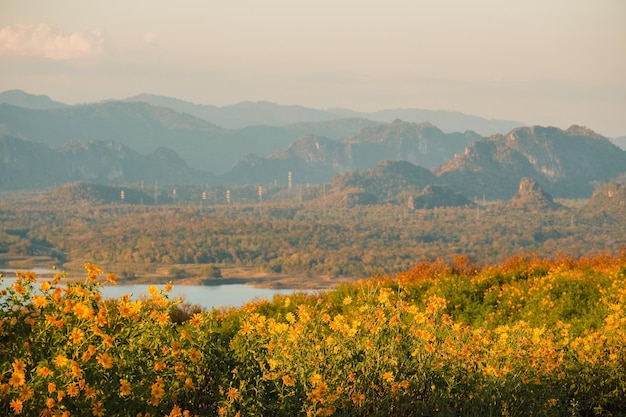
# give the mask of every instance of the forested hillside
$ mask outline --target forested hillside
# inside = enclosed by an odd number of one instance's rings
[[[610,183],[587,202],[560,200],[560,205],[551,210],[531,206],[512,208],[508,202],[476,202],[462,207],[420,208],[417,194],[414,208],[409,207],[408,200],[401,205],[356,205],[348,208],[327,189],[325,198],[323,187],[304,189],[299,203],[296,189],[279,188],[262,196],[268,200],[259,201],[256,188],[250,190],[251,202],[226,204],[224,194],[208,193],[206,201],[198,197],[195,203],[173,201],[171,197],[158,196],[157,205],[151,192],[126,191],[126,200],[121,202],[119,189],[81,186],[60,189],[47,196],[6,197],[0,204],[0,251],[7,257],[33,256],[45,249],[64,255],[63,261],[79,263],[91,260],[112,265],[116,273],[131,267],[141,276],[141,271],[154,273],[158,268],[176,266],[195,274],[201,265],[214,264],[224,268],[242,267],[290,275],[364,277],[376,272],[393,272],[408,268],[417,262],[439,258],[450,260],[454,255],[465,254],[477,262],[487,264],[501,261],[511,255],[530,252],[549,257],[559,253],[577,256],[596,251],[615,251],[626,244],[626,211],[624,207],[624,185]],[[271,194],[277,199],[282,193],[291,194],[291,200],[271,201]],[[240,190],[231,191],[233,201]]]

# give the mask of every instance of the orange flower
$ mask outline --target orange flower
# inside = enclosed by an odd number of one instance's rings
[[[33,303],[36,307],[41,308],[47,306],[48,302],[45,296],[41,295],[35,295],[33,298]]]
[[[50,374],[50,369],[46,367],[42,367],[37,371],[39,375],[43,377],[43,378],[47,378]]]
[[[97,356],[97,362],[101,364],[103,368],[108,369],[112,368],[113,366],[113,362],[111,357],[109,354],[105,352],[106,353],[102,353]]]
[[[198,362],[201,358],[201,353],[198,349],[194,348],[193,348],[189,350],[189,356],[190,360],[194,363]]]
[[[230,387],[227,393],[227,396],[230,402],[233,402],[237,400],[240,396],[239,392],[236,388],[232,387]]]
[[[198,313],[196,313],[190,318],[189,322],[195,326],[199,326],[202,322],[203,318],[202,314]]]
[[[283,383],[287,386],[294,386],[294,382],[292,378],[290,376],[286,375],[282,377],[282,379]]]
[[[116,283],[117,285],[117,278],[114,274],[110,273],[109,272],[106,276],[107,281],[115,285]]]
[[[11,400],[10,405],[11,409],[13,410],[15,414],[21,414],[21,413],[23,409],[23,405],[22,401],[18,399],[13,399],[15,400]]]
[[[10,378],[9,380],[9,384],[14,387],[18,387],[23,385],[25,382],[25,377],[24,373],[20,372],[14,372]]]
[[[130,384],[127,380],[123,379],[120,382],[120,395],[123,396],[127,396],[131,395],[132,392]]]
[[[320,374],[316,373],[311,376],[310,380],[313,385],[317,385],[318,384],[322,381],[322,377]]]
[[[188,377],[189,378],[186,378],[184,385],[184,390],[188,392],[189,391],[194,390],[195,387],[194,386],[192,378]]]
[[[20,398],[22,401],[26,401],[30,400],[33,397],[34,393],[34,389],[30,387],[27,385],[23,385],[20,390]]]
[[[103,417],[105,414],[105,410],[103,404],[100,402],[94,402],[92,406],[92,414],[97,417]]]
[[[77,384],[74,383],[67,386],[67,394],[71,397],[76,397],[80,394],[80,390]]]
[[[389,371],[390,372],[385,372],[382,377],[382,379],[386,382],[392,382],[394,379],[393,373]]]
[[[26,365],[25,364],[22,360],[18,359],[16,359],[13,363],[12,365],[15,372],[24,373],[25,373],[26,369]]]
[[[71,333],[70,336],[70,338],[74,344],[78,344],[83,338],[84,337],[84,333],[81,329],[77,328],[74,328]]]

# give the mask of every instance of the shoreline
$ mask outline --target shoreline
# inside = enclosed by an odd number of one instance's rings
[[[334,277],[327,275],[298,275],[272,274],[249,268],[222,268],[222,278],[210,278],[194,275],[178,278],[169,276],[163,271],[164,265],[138,265],[144,269],[139,277],[123,277],[115,271],[124,265],[97,265],[106,273],[110,271],[117,276],[117,285],[163,285],[169,283],[175,286],[210,286],[233,285],[248,285],[252,287],[263,289],[325,290],[331,289],[343,284],[355,282],[364,277]],[[66,264],[53,271],[49,263],[44,264],[39,262],[28,265],[26,261],[20,267],[9,262],[2,262],[0,266],[0,270],[4,270],[4,278],[15,278],[14,271],[20,270],[25,271],[35,271],[38,277],[44,279],[51,279],[56,274],[66,273],[61,281],[70,282],[78,282],[84,280],[85,272],[83,268],[71,263]],[[155,271],[147,271],[149,266]],[[98,281],[105,280],[102,275]]]

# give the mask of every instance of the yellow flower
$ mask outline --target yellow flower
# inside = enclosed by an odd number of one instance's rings
[[[55,392],[57,388],[55,383],[51,382],[50,384],[49,382],[47,389],[48,389],[48,393],[53,393]]]
[[[47,306],[48,302],[45,296],[41,295],[35,295],[33,298],[33,303],[36,307],[41,308]]]
[[[96,390],[91,387],[87,385],[85,385],[84,390],[84,394],[86,398],[91,399],[95,398],[96,396]]]
[[[83,319],[90,319],[95,315],[94,310],[83,303],[77,303],[72,309],[74,313],[78,318]]]
[[[385,372],[382,377],[382,379],[386,382],[392,382],[394,379],[393,372],[388,371],[390,372]]]
[[[108,335],[103,338],[103,343],[108,347],[112,347],[114,343],[114,338]]]
[[[80,394],[80,390],[78,385],[74,383],[67,386],[67,394],[71,397],[76,397]]]
[[[310,380],[313,385],[317,385],[318,384],[322,381],[322,377],[320,374],[316,373],[311,376]]]
[[[117,278],[114,274],[110,273],[109,272],[106,276],[107,281],[115,285],[116,283],[117,285]]]
[[[24,373],[25,373],[26,369],[26,365],[25,364],[22,360],[18,359],[16,359],[13,363],[12,365],[15,372]]]
[[[127,380],[123,379],[120,382],[120,395],[123,396],[127,396],[131,395],[132,392],[130,384]]]
[[[194,348],[193,348],[189,350],[189,356],[190,360],[194,363],[198,362],[201,358],[201,353],[198,349]]]
[[[188,392],[189,391],[194,390],[194,386],[192,378],[188,377],[187,377],[184,384],[184,390]]]
[[[97,417],[103,417],[105,414],[105,410],[103,404],[100,402],[94,402],[92,406],[92,414]]]
[[[235,401],[240,397],[239,391],[235,388],[231,386],[227,392],[227,396],[230,402],[234,402]]]
[[[11,400],[10,405],[11,409],[13,410],[15,414],[21,414],[21,413],[23,409],[23,405],[22,401],[18,399],[13,399],[15,400]]]
[[[46,407],[50,409],[53,408],[56,402],[55,401],[53,398],[47,398],[46,403]]]
[[[155,383],[151,385],[151,392],[154,399],[160,400],[165,395],[164,384],[163,380],[161,377],[157,377],[157,379]]]
[[[23,385],[20,390],[20,399],[23,401],[27,401],[33,397],[34,393],[34,389],[30,387],[27,385]]]
[[[361,405],[365,400],[365,395],[361,393],[355,393],[352,398],[353,403],[356,405]]]
[[[103,368],[108,369],[112,368],[113,364],[111,356],[108,353],[104,352],[106,353],[102,353],[97,356],[97,362],[101,364]]]
[[[293,386],[295,385],[293,380],[290,376],[286,375],[282,377],[282,382],[283,380],[284,385],[289,386]]]
[[[10,378],[9,380],[9,384],[14,387],[18,387],[23,385],[25,382],[25,377],[24,373],[20,372],[14,372]]]
[[[88,350],[83,353],[82,358],[81,358],[83,362],[85,362],[89,361],[96,351],[96,349],[94,345],[89,345]]]
[[[203,319],[203,318],[202,314],[198,313],[196,313],[190,318],[189,322],[195,326],[199,326],[202,323]]]
[[[182,417],[182,412],[179,406],[177,405],[175,405],[169,415],[169,417]]]
[[[348,305],[352,303],[352,298],[350,296],[346,296],[343,300],[343,305]]]
[[[77,328],[74,328],[71,333],[70,336],[70,338],[74,344],[78,344],[83,338],[84,337],[84,333],[81,329]]]
[[[47,367],[42,367],[37,371],[39,375],[43,377],[43,378],[47,378],[50,374],[50,369]]]
[[[156,371],[160,371],[164,369],[165,369],[166,366],[164,362],[159,361],[155,363],[154,367]]]

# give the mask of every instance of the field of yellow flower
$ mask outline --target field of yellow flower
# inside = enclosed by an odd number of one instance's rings
[[[460,256],[450,265],[439,262],[420,264],[402,274],[378,277],[324,293],[277,296],[272,300],[249,303],[239,309],[192,312],[167,298],[170,286],[152,287],[142,299],[102,299],[100,287],[115,282],[115,277],[88,263],[85,283],[59,284],[59,279],[39,280],[33,273],[22,273],[0,293],[0,415],[53,416],[377,416],[398,415],[423,416],[483,416],[626,415],[626,253],[616,256],[547,260],[521,256],[482,270]]]

